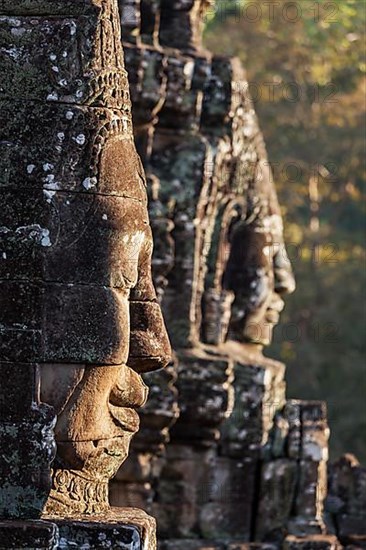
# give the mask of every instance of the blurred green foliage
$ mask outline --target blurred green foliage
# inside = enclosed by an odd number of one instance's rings
[[[357,0],[307,1],[290,2],[283,0],[218,0],[208,19],[205,41],[208,48],[216,53],[239,57],[245,66],[261,127],[264,133],[285,220],[286,237],[298,284],[297,292],[288,299],[281,325],[276,329],[274,346],[268,352],[287,363],[288,395],[294,398],[327,400],[331,430],[331,455],[333,459],[343,452],[354,452],[363,462],[366,458],[365,307],[365,206],[364,198],[365,166],[365,24],[366,2]]]

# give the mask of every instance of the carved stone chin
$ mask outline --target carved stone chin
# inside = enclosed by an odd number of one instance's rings
[[[44,512],[47,516],[74,517],[80,514],[95,514],[107,512],[110,508],[108,496],[109,492],[109,481],[116,473],[127,457],[130,443],[133,433],[125,434],[120,437],[103,441],[98,441],[88,460],[84,464],[82,470],[74,470],[66,468],[52,470],[52,486],[49,498],[46,504]],[[58,444],[59,453],[63,455],[63,444]],[[85,445],[88,449],[93,443],[86,443]]]
[[[147,387],[143,382],[141,376],[127,366],[97,367],[89,366],[67,365],[44,365],[42,369],[41,384],[42,398],[49,403],[58,406],[58,419],[55,431],[58,447],[57,457],[52,474],[52,489],[44,512],[50,516],[96,513],[102,513],[108,509],[108,483],[128,456],[130,441],[139,428],[139,417],[136,409],[144,404],[147,398]]]

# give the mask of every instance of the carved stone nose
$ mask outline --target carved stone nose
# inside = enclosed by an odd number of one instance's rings
[[[139,373],[143,373],[160,369],[166,367],[171,360],[172,353],[168,335],[165,326],[161,310],[159,304],[156,302],[131,301],[130,304],[130,350],[127,365]]]
[[[275,255],[273,260],[274,266],[275,290],[278,294],[290,294],[294,292],[296,288],[296,283],[290,260],[284,243],[282,243],[281,247]]]
[[[130,368],[126,367],[121,374],[111,392],[109,402],[116,406],[123,407],[131,407],[133,408],[142,406],[146,403],[149,391],[148,388],[141,378],[135,371]]]

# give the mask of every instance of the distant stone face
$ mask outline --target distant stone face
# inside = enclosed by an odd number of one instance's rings
[[[126,25],[123,40],[131,87],[136,143],[146,169],[150,196],[149,207],[156,244],[153,256],[153,276],[176,356],[175,402],[170,381],[165,382],[165,395],[154,393],[146,409],[141,409],[142,433],[133,443],[127,470],[120,469],[110,491],[114,502],[137,502],[156,515],[164,548],[220,549],[249,548],[280,549],[286,541],[290,548],[332,547],[337,541],[324,535],[323,513],[328,431],[323,403],[286,401],[285,366],[262,356],[263,347],[269,345],[284,304],[285,295],[294,291],[295,282],[284,241],[281,213],[267,155],[244,70],[238,60],[212,55],[202,48],[202,28],[210,3],[198,0],[178,1],[119,0],[122,22]],[[177,403],[181,414],[174,425],[170,425]],[[166,453],[162,455],[157,442],[166,441]],[[167,413],[164,426],[161,412]],[[169,430],[170,441],[164,438]]]
[[[175,383],[180,416],[175,426],[168,428],[176,406],[170,380],[165,385],[165,395],[154,393],[147,409],[140,411],[145,438],[135,440],[127,471],[121,469],[111,489],[115,502],[136,501],[157,514],[163,538],[162,549],[219,549],[340,548],[336,537],[324,535],[323,506],[326,493],[326,469],[329,431],[323,403],[286,400],[285,366],[258,353],[271,342],[273,329],[284,306],[284,296],[294,290],[295,283],[283,236],[282,220],[269,163],[243,68],[237,61],[202,50],[202,26],[209,7],[221,9],[201,0],[119,0],[124,31],[123,40],[131,86],[136,142],[150,182],[150,210],[156,243],[153,259],[153,274],[177,358]],[[362,467],[338,466],[330,478],[333,489],[329,504],[347,544],[364,545],[362,514],[354,510],[361,505]],[[163,457],[156,448],[169,429],[171,440]],[[163,431],[162,411],[167,413]]]
[[[54,545],[58,525],[60,547],[83,544],[155,549],[154,522],[133,510],[122,517],[108,509],[109,480],[116,474],[110,493],[114,504],[144,506],[158,516],[164,548],[233,550],[243,548],[338,548],[337,539],[324,535],[323,504],[326,494],[326,468],[329,431],[323,402],[285,401],[284,365],[261,356],[262,347],[268,345],[283,306],[283,296],[294,290],[294,279],[284,243],[281,214],[266,153],[244,72],[238,61],[204,52],[201,40],[208,0],[0,0],[0,71],[3,76],[0,92],[0,395],[0,444],[10,451],[0,459],[0,517],[38,517],[44,509],[54,524],[28,523],[28,532],[45,547]],[[365,478],[361,468],[350,472],[347,464],[334,472],[333,486],[343,494],[342,509],[335,512],[345,542],[352,544],[355,524],[361,541],[363,515],[356,510]],[[167,370],[150,373],[169,362],[170,348],[160,308],[164,311],[176,356]],[[25,544],[24,531],[12,528],[13,544]],[[54,456],[53,427],[58,445],[50,484],[49,468]],[[131,439],[138,429],[140,415],[142,428],[127,459]],[[0,523],[0,535],[8,536],[10,526]],[[122,23],[127,76],[121,42],[120,19]],[[144,409],[147,393],[148,386],[152,397]]]
[[[139,424],[135,409],[145,403],[147,390],[139,374],[166,366],[170,356],[170,346],[151,277],[152,235],[148,214],[145,172],[135,147],[132,126],[130,93],[123,57],[118,6],[115,0],[42,1],[36,0],[9,2],[2,0],[0,4],[0,71],[3,76],[0,94],[0,197],[2,208],[0,215],[0,359],[9,363],[41,363],[41,400],[54,406],[58,416],[56,431],[58,450],[53,477],[53,486],[46,512],[62,515],[102,512],[108,508],[108,481],[127,456],[129,443]]]
[[[295,285],[290,262],[284,245],[282,220],[269,163],[242,67],[234,60],[212,56],[200,47],[201,28],[208,5],[204,2],[176,2],[144,3],[119,1],[123,20],[131,15],[131,26],[123,37],[131,84],[137,145],[153,187],[150,208],[153,219],[170,222],[170,233],[175,250],[161,298],[174,348],[181,348],[202,343],[216,345],[228,339],[263,346],[271,342],[273,329],[283,308],[282,296],[294,290]],[[144,23],[150,20],[151,40],[145,32]],[[156,251],[153,261],[157,267],[160,261]],[[174,315],[178,306],[181,316]],[[197,37],[191,42],[189,36]]]

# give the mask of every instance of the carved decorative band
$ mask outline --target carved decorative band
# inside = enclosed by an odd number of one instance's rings
[[[87,99],[85,103],[90,106],[102,106],[119,109],[127,116],[131,117],[132,108],[131,104],[129,88],[128,77],[126,70],[122,69],[117,70],[113,69],[104,69],[106,70],[96,71],[92,76],[89,85],[90,91]]]
[[[54,470],[52,473],[52,487],[49,499],[46,508],[46,513],[50,515],[58,515],[61,513],[65,515],[75,514],[75,512],[89,514],[104,513],[109,509],[108,494],[108,481],[97,481],[84,478],[79,475],[79,473],[72,470]]]

